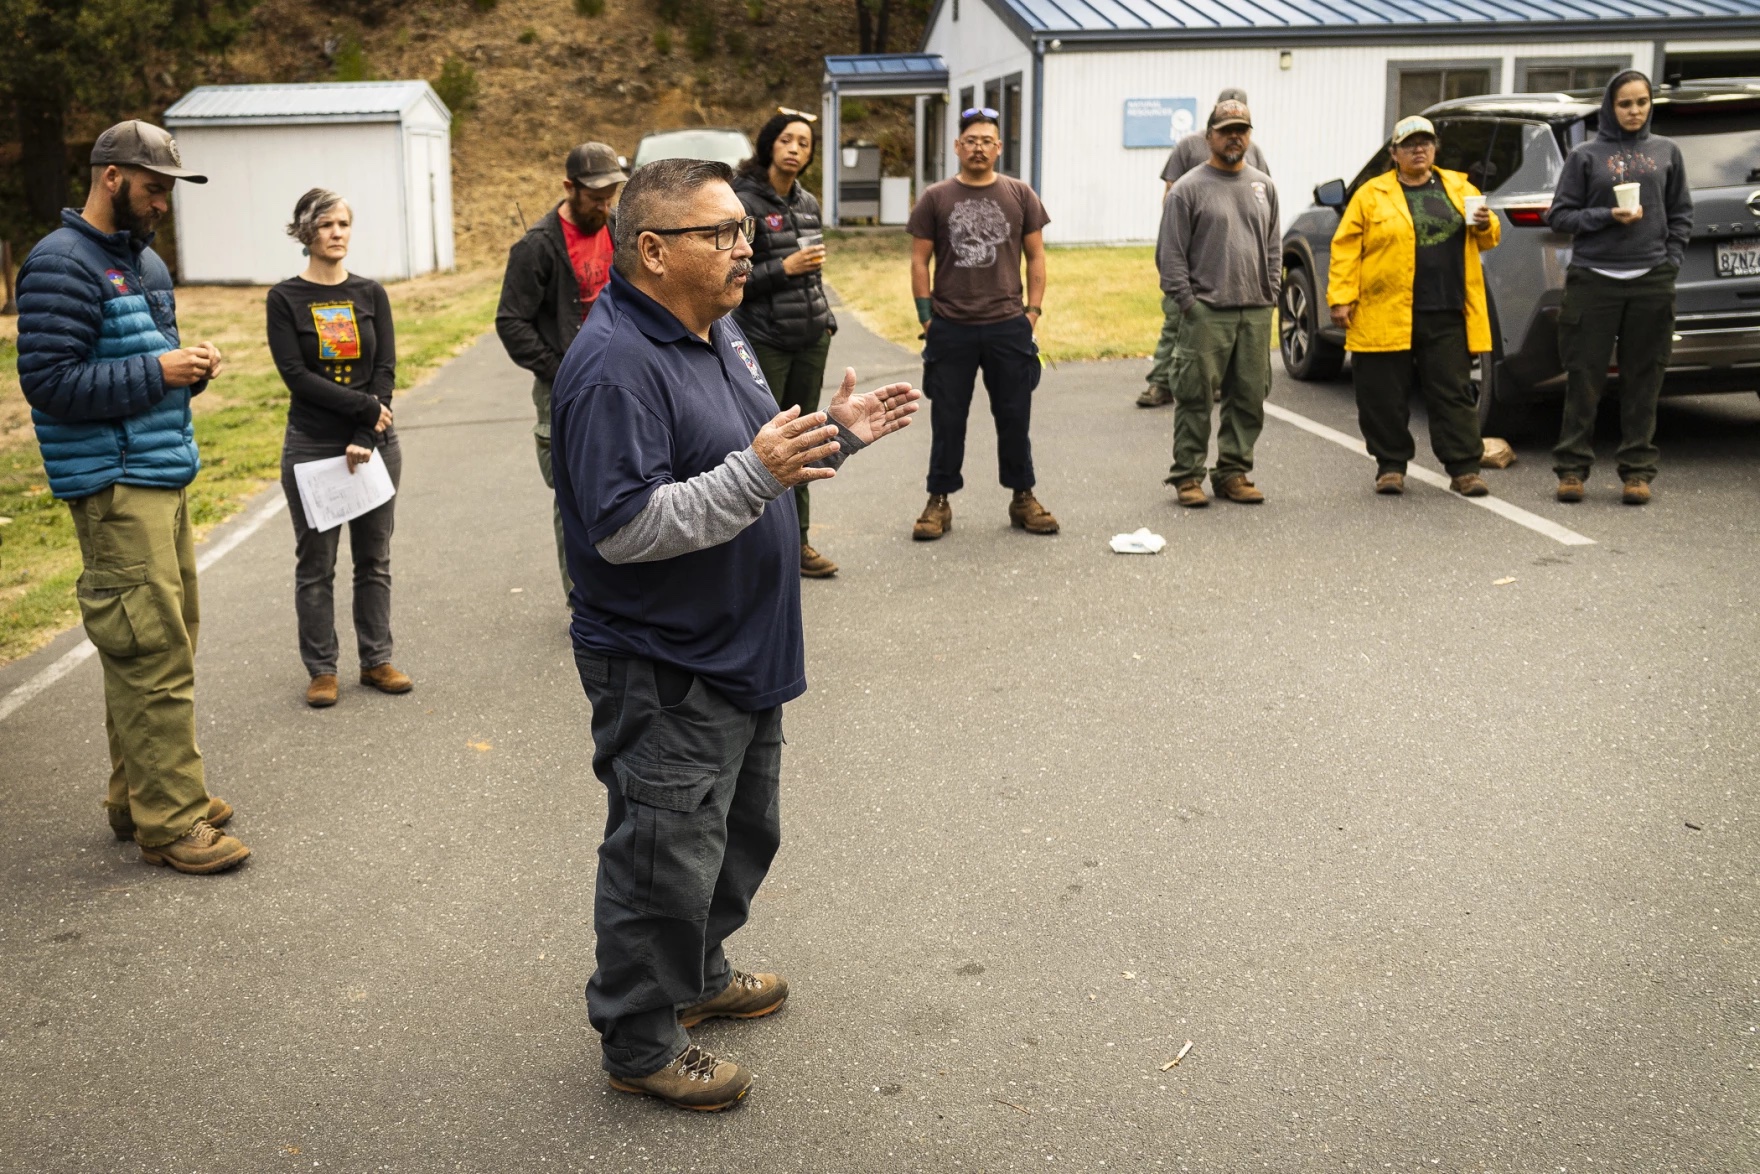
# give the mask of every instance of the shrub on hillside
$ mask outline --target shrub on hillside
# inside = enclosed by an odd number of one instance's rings
[[[655,11],[657,16],[667,24],[678,24],[684,9],[684,0],[655,0]]]
[[[656,52],[662,56],[668,56],[672,49],[672,40],[670,32],[667,28],[661,27],[654,32],[653,39],[653,46]]]
[[[479,82],[475,70],[455,55],[445,60],[439,75],[430,82],[434,90],[452,113],[452,127],[454,134],[458,132],[462,118],[474,106],[479,87]]]
[[[706,4],[699,4],[691,11],[686,36],[686,44],[692,58],[699,61],[705,61],[715,53],[717,27],[714,14]]]
[[[575,11],[580,15],[588,17],[596,17],[602,15],[605,9],[604,0],[574,0]]]
[[[338,44],[332,56],[332,71],[335,81],[352,82],[371,80],[372,72],[363,44],[356,36],[348,35]]]

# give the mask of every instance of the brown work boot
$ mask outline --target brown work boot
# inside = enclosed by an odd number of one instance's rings
[[[311,679],[305,695],[307,705],[316,708],[322,708],[334,705],[338,699],[338,677],[332,673],[314,675]]]
[[[250,850],[237,839],[219,831],[206,820],[198,820],[186,834],[168,844],[153,847],[141,846],[142,861],[156,865],[167,865],[180,872],[202,874],[217,872],[237,865],[250,855]]]
[[[1158,384],[1150,383],[1135,401],[1138,408],[1152,408],[1166,405],[1173,401],[1171,390]]]
[[[1389,495],[1402,495],[1405,491],[1405,478],[1403,473],[1392,471],[1379,474],[1374,483],[1375,493]]]
[[[1263,493],[1259,491],[1245,474],[1235,474],[1226,478],[1218,486],[1212,478],[1214,489],[1218,495],[1231,501],[1243,504],[1259,504],[1265,500]]]
[[[413,687],[413,680],[390,664],[386,663],[370,668],[363,668],[360,677],[360,683],[390,694],[399,694],[409,692]]]
[[[1187,478],[1174,483],[1177,493],[1177,501],[1180,506],[1188,508],[1205,508],[1209,503],[1209,497],[1204,493],[1201,478]]]
[[[938,539],[951,530],[953,515],[947,494],[931,494],[923,511],[914,524],[912,535],[914,540],[925,541]]]
[[[1622,503],[1630,505],[1643,505],[1650,502],[1652,495],[1650,484],[1639,478],[1629,478],[1624,481],[1622,493]]]
[[[1559,476],[1556,494],[1556,499],[1561,502],[1572,503],[1580,502],[1584,499],[1585,487],[1583,480],[1579,476],[1564,474]]]
[[[1451,490],[1465,497],[1482,497],[1489,495],[1489,488],[1480,473],[1474,472],[1452,477],[1450,485]]]
[[[728,986],[715,997],[677,1012],[679,1025],[688,1029],[707,1019],[718,1017],[748,1019],[766,1016],[778,1010],[788,998],[789,990],[786,980],[774,973],[749,974],[736,969]]]
[[[691,1044],[671,1063],[653,1074],[638,1078],[609,1077],[609,1084],[617,1090],[656,1097],[678,1107],[700,1111],[718,1111],[732,1106],[749,1092],[752,1075],[743,1067],[731,1061],[721,1059],[695,1044]]]
[[[801,546],[800,573],[805,578],[829,578],[835,576],[839,570],[838,565],[815,550],[810,544],[803,542]]]
[[[1008,512],[1012,526],[1034,534],[1049,535],[1059,532],[1059,524],[1054,516],[1037,501],[1031,490],[1016,490]]]
[[[117,809],[106,806],[106,810],[109,822],[118,841],[133,841],[135,834],[135,826],[130,812],[126,809]],[[223,799],[210,796],[206,821],[216,827],[223,825],[233,817],[235,809]]]

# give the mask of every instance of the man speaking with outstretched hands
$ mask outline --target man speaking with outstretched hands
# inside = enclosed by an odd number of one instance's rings
[[[857,396],[853,369],[824,413],[778,412],[750,344],[728,315],[740,302],[751,265],[750,223],[723,163],[669,158],[637,170],[623,190],[611,280],[557,373],[552,400],[553,469],[571,577],[574,657],[593,712],[594,772],[607,789],[608,814],[594,894],[597,966],[586,992],[612,1087],[700,1111],[729,1108],[750,1090],[750,1072],[691,1043],[686,1029],[710,1017],[755,1018],[780,1008],[789,991],[781,976],[734,970],[722,944],[743,922],[778,847],[781,706],[805,691],[794,485],[831,476],[849,454],[907,425],[921,394],[902,382]]]

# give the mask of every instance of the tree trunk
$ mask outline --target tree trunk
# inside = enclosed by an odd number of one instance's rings
[[[854,0],[857,12],[859,52],[864,54],[873,52],[873,37],[872,16],[869,6],[869,0]]]
[[[65,105],[56,94],[43,89],[19,92],[16,101],[21,150],[20,166],[29,214],[34,219],[53,226],[69,199],[65,114]]]
[[[873,52],[878,53],[886,53],[889,29],[889,23],[891,0],[879,0]]]

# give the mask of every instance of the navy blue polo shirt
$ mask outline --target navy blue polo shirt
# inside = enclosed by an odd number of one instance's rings
[[[751,711],[779,705],[806,691],[798,567],[799,525],[792,492],[777,497],[758,520],[726,543],[663,561],[612,565],[594,547],[640,514],[657,486],[687,481],[724,463],[730,453],[745,449],[778,410],[747,340],[729,316],[713,322],[708,342],[689,331],[673,314],[615,272],[558,369],[552,392],[552,469],[571,575],[574,645],[609,656],[647,658],[697,674],[740,708]]]

